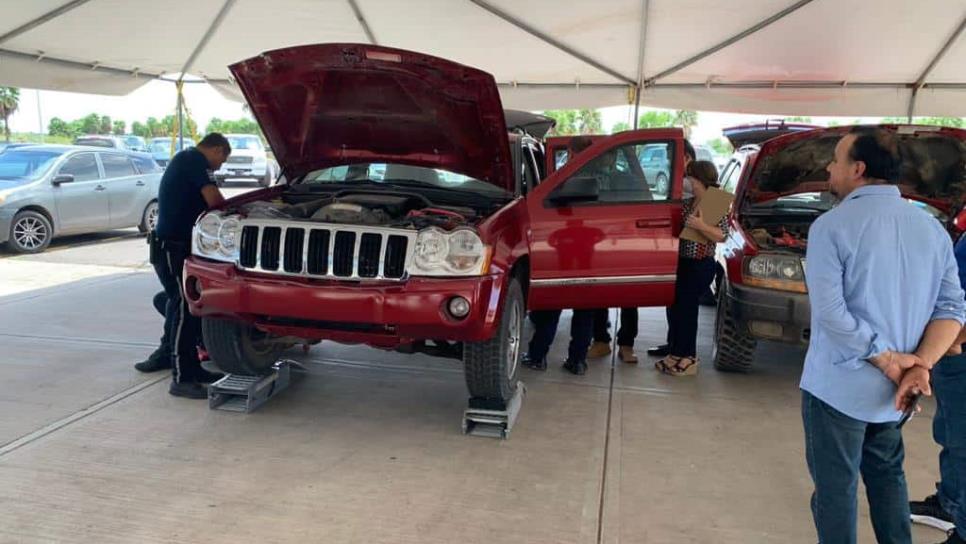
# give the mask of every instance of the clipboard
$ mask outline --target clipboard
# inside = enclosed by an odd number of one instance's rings
[[[703,220],[710,225],[716,225],[729,211],[734,198],[732,194],[717,188],[712,187],[707,189],[700,202],[698,207],[702,214]],[[689,227],[685,227],[680,234],[680,238],[700,243],[710,243],[711,241],[698,231]]]

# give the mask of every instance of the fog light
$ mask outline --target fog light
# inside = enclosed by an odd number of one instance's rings
[[[748,325],[751,332],[757,336],[767,338],[783,338],[783,326],[779,323],[759,321],[750,321]]]
[[[471,306],[469,301],[463,297],[458,296],[451,299],[450,300],[447,307],[448,311],[452,316],[460,319],[464,318],[469,314]]]
[[[185,293],[188,299],[194,302],[200,300],[202,289],[201,284],[197,277],[192,276],[188,276],[185,281]]]

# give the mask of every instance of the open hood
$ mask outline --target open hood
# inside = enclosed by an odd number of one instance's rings
[[[946,212],[961,205],[966,195],[966,130],[942,127],[899,125],[883,125],[879,127],[896,133],[902,161],[899,187],[904,196],[926,202]],[[828,190],[828,174],[826,167],[833,157],[835,146],[840,138],[855,127],[837,127],[792,134],[768,141],[762,146],[754,169],[745,188],[745,193],[751,202],[759,202],[790,194]]]
[[[323,44],[277,49],[229,66],[287,178],[291,179],[317,169],[360,162],[395,163],[442,169],[492,183],[511,192],[515,186],[504,114],[495,80],[488,73],[445,60],[403,50],[360,44]]]
[[[762,123],[746,124],[722,129],[722,133],[729,141],[736,151],[746,145],[761,144],[768,140],[791,133],[821,128],[820,126],[795,123],[787,123],[783,120],[773,120]]]
[[[538,139],[543,139],[546,134],[556,125],[556,121],[550,117],[525,111],[515,110],[505,110],[505,117],[508,130],[520,130]]]

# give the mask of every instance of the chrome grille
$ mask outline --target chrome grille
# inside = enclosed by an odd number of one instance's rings
[[[379,279],[400,280],[404,278],[416,234],[412,231],[375,227],[355,227],[340,225],[264,220],[244,221],[241,238],[238,266],[244,269],[281,275],[340,279]]]
[[[225,162],[231,164],[251,164],[253,161],[253,157],[249,156],[238,156],[230,155]]]

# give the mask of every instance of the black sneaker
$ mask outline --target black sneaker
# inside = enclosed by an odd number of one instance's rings
[[[647,350],[647,354],[651,356],[662,357],[667,356],[670,352],[670,346],[667,344],[663,344],[661,345],[652,347]]]
[[[208,399],[208,394],[206,385],[198,382],[178,382],[172,381],[169,389],[169,393],[174,396],[192,399]]]
[[[545,371],[547,368],[547,362],[546,358],[539,360],[533,360],[528,353],[524,353],[521,357],[521,363],[525,366],[531,369],[539,371]]]
[[[949,513],[945,511],[941,505],[937,495],[934,494],[927,497],[922,501],[910,501],[910,511],[913,516],[928,517],[943,521],[949,523],[953,523],[953,518]]]
[[[587,365],[586,361],[574,361],[568,360],[563,364],[563,368],[575,375],[584,375],[587,370]]]
[[[966,539],[960,536],[955,528],[947,532],[947,540],[939,544],[966,544]]]
[[[139,371],[147,373],[171,369],[171,358],[162,347],[158,347],[147,359],[134,365],[134,368]]]
[[[219,380],[225,376],[225,374],[214,372],[210,372],[206,370],[202,369],[201,374],[197,377],[196,381],[203,384],[210,384],[215,382]]]

